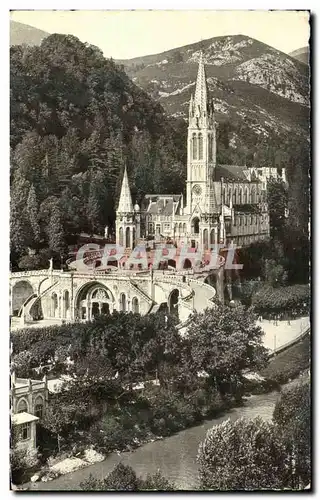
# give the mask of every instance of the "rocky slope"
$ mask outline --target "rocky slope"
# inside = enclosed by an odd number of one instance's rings
[[[40,45],[41,41],[50,34],[46,32],[25,24],[11,20],[10,23],[10,46],[16,45],[20,45],[24,44],[33,46],[34,45]]]
[[[168,114],[186,119],[190,95],[194,90],[199,54],[203,50],[209,90],[215,104],[217,122],[229,121],[235,130],[247,125],[254,133],[262,138],[267,138],[272,135],[295,134],[308,138],[309,132],[309,90],[308,67],[297,60],[263,43],[243,35],[215,37],[214,38],[158,54],[117,62],[124,65],[125,70],[135,83],[145,89],[162,104]]]

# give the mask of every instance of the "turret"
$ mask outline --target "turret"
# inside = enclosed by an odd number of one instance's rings
[[[140,208],[137,203],[133,206],[127,171],[126,167],[125,167],[122,184],[119,202],[116,217],[116,242],[117,244],[126,248],[134,248],[138,239],[140,238]]]
[[[129,213],[133,212],[133,207],[131,195],[126,166],[124,172],[124,173],[121,190],[117,213]]]

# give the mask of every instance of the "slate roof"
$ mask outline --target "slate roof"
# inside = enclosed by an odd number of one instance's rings
[[[146,195],[145,198],[146,207],[149,214],[169,216],[173,214],[173,209],[176,210],[177,204],[180,199],[182,195]],[[151,200],[151,205],[150,203]]]

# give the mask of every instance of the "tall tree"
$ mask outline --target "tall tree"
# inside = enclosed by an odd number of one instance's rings
[[[40,239],[40,229],[38,211],[38,204],[35,190],[34,185],[31,185],[27,201],[27,211],[30,223],[33,233],[33,240],[35,244],[39,243]]]
[[[51,210],[49,225],[47,229],[48,233],[48,239],[49,247],[54,253],[62,255],[66,250],[65,237],[62,220],[62,215],[60,209],[58,205],[54,205]]]
[[[191,357],[189,367],[195,371],[205,371],[209,376],[211,381],[221,390],[230,392],[237,391],[237,385],[242,379],[242,370],[247,369],[253,369],[263,364],[266,360],[266,350],[262,344],[263,331],[256,323],[256,317],[252,310],[246,310],[244,306],[232,307],[216,304],[214,308],[208,310],[204,313],[195,315],[187,331],[187,338],[190,344],[190,353]]]
[[[279,238],[283,233],[284,227],[286,222],[286,218],[288,206],[288,192],[287,187],[283,181],[281,180],[270,179],[267,184],[267,199],[269,211],[270,231],[270,236],[273,238]]]
[[[310,380],[297,385],[291,389],[282,391],[280,400],[276,404],[273,416],[274,421],[278,424],[288,442],[292,462],[294,461],[293,487],[303,487],[310,483],[311,477],[311,401]]]

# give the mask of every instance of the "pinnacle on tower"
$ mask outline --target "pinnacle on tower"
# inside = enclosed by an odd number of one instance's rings
[[[200,55],[198,71],[196,84],[195,99],[194,97],[195,109],[197,110],[199,109],[201,113],[207,111],[207,87],[205,71],[203,59],[203,53],[201,49]]]
[[[133,205],[131,195],[128,178],[126,166],[125,167],[124,174],[122,184],[119,202],[117,213],[118,212],[124,213],[133,212]]]

